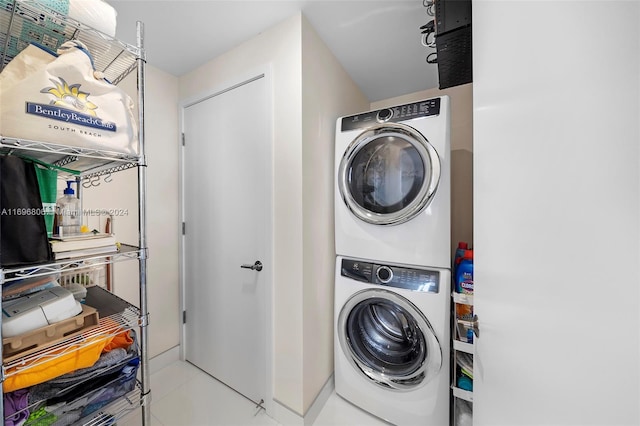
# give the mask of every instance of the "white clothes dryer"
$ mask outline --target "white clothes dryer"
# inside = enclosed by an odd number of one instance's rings
[[[449,97],[443,96],[413,103],[339,118],[336,125],[335,158],[335,240],[337,255],[440,268],[451,268],[450,171],[450,112]]]
[[[450,273],[448,269],[427,269],[348,258],[338,256],[336,263],[334,334],[335,389],[337,394],[357,406],[386,421],[399,425],[441,426],[449,424],[450,304]]]

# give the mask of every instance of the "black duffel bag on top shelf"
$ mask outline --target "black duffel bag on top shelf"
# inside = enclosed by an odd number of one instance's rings
[[[27,266],[52,261],[52,255],[48,239],[38,181],[34,163],[26,161],[19,157],[10,155],[1,155],[0,160],[0,234],[1,238],[0,253],[0,264],[3,268]]]

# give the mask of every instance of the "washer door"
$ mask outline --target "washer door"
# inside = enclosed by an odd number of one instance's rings
[[[414,129],[406,125],[394,123],[374,126],[360,134],[348,147],[341,161],[338,172],[338,186],[342,197],[347,206],[354,215],[365,222],[377,225],[392,225],[406,222],[421,212],[429,203],[435,194],[440,179],[440,160],[437,152],[424,136]]]
[[[339,315],[337,326],[337,330],[341,348],[353,366],[366,378],[383,388],[397,390],[413,390],[426,384],[438,374],[442,365],[442,351],[438,340],[428,320],[413,303],[396,293],[380,289],[361,290],[353,295],[344,305]]]

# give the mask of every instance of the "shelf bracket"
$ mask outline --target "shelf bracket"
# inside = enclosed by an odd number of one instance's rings
[[[147,392],[141,395],[141,406],[149,406],[152,400],[151,396],[151,392],[149,389]]]
[[[138,326],[143,327],[147,327],[149,324],[149,313],[140,316],[138,320]]]
[[[145,247],[140,249],[140,259],[148,259],[148,248]]]

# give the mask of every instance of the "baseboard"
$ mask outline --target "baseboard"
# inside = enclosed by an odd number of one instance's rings
[[[275,399],[272,405],[272,412],[267,414],[283,426],[308,426],[313,425],[322,409],[331,395],[335,388],[334,376],[331,375],[307,411],[304,417],[293,411]]]
[[[272,406],[272,411],[267,413],[270,417],[277,421],[280,424],[284,426],[304,426],[304,421],[303,417],[278,401],[274,399]]]
[[[333,392],[335,388],[334,374],[332,374],[326,382],[314,401],[307,411],[304,416],[304,425],[307,426],[313,425],[325,404]]]
[[[149,367],[150,375],[162,369],[175,362],[179,361],[180,357],[180,350],[179,346],[176,346],[162,353],[155,356],[149,360]]]

